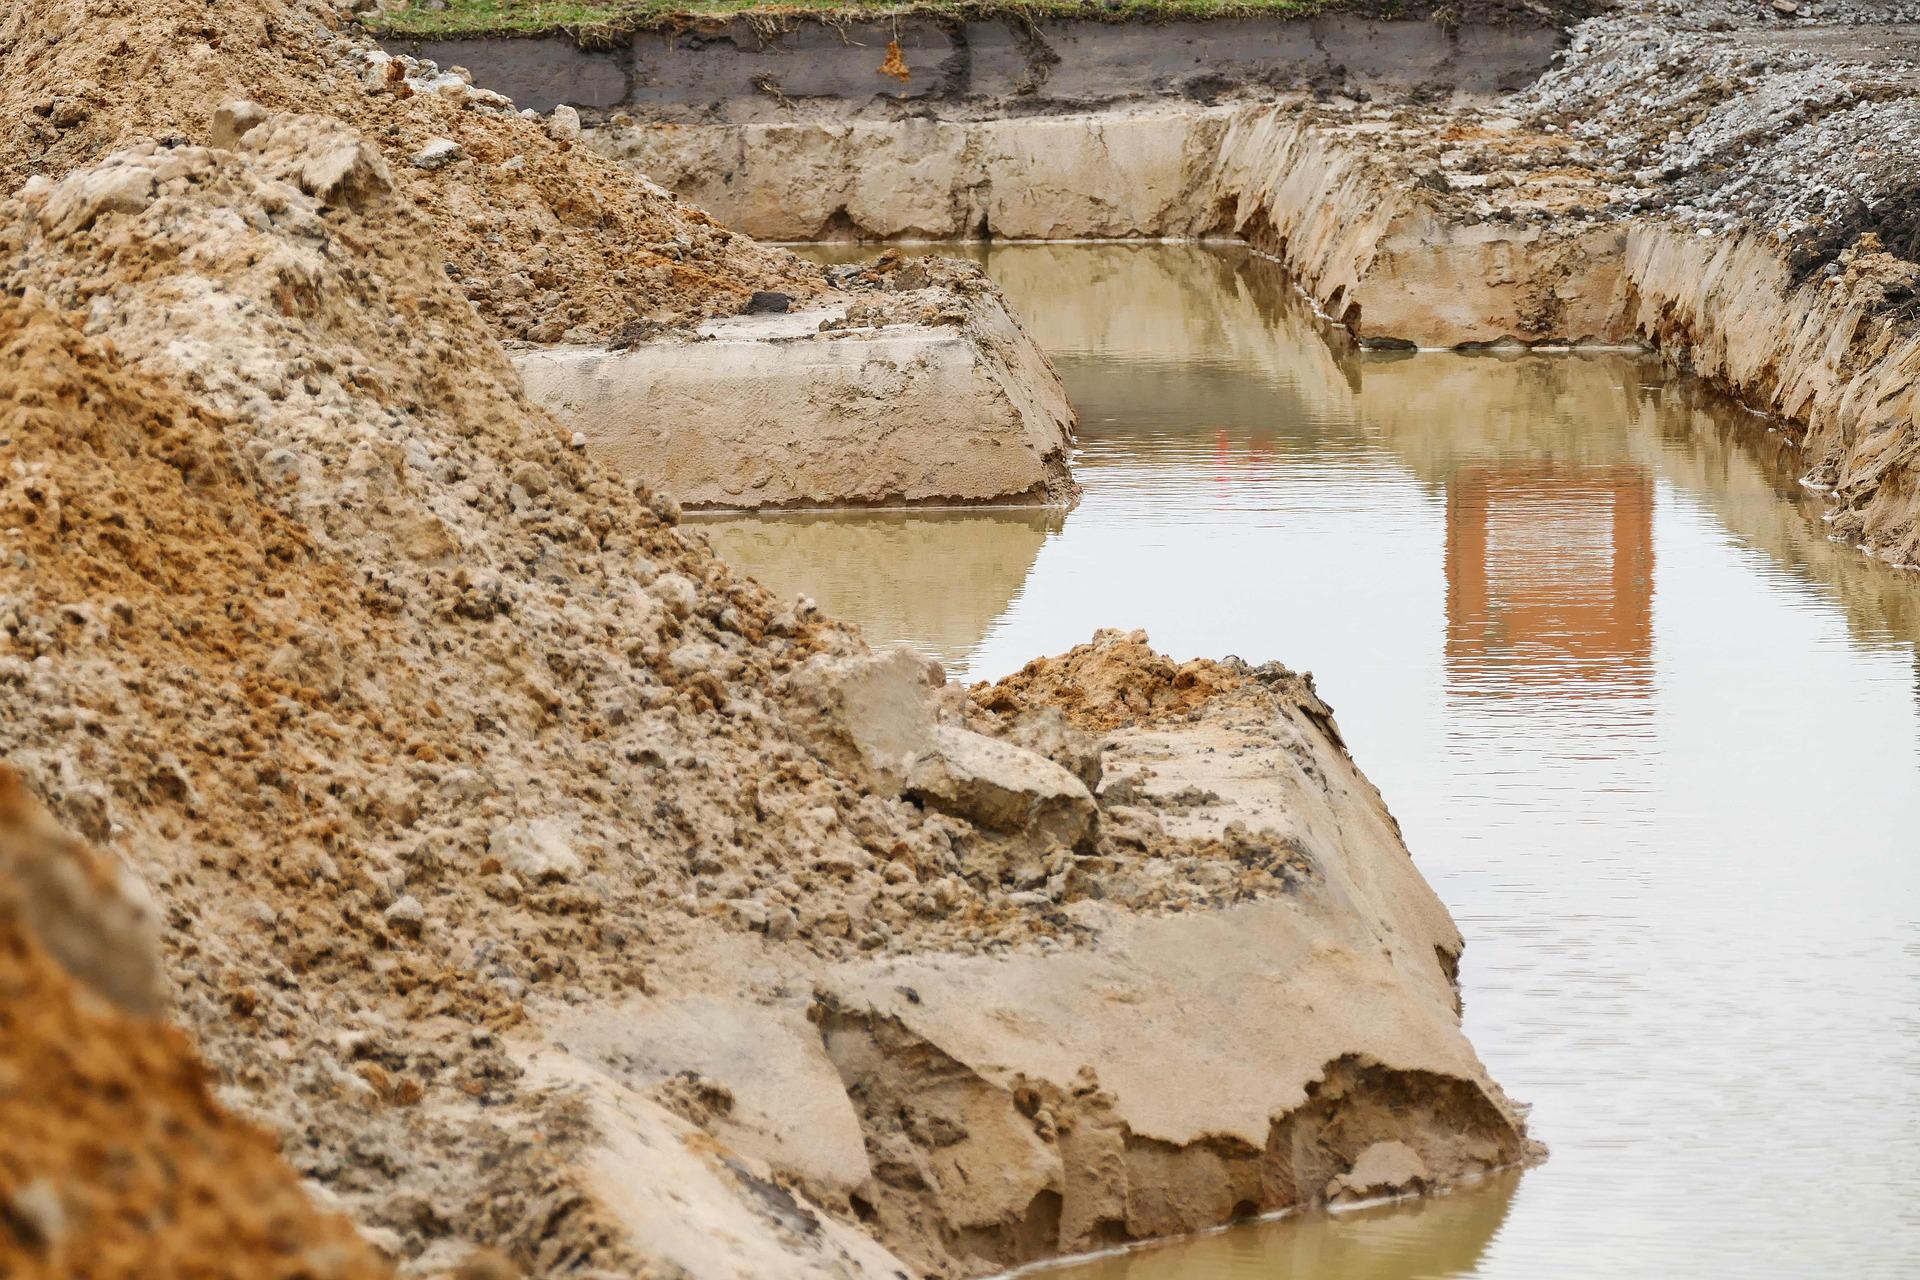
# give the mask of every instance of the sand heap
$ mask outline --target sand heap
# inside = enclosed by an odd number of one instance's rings
[[[677,915],[697,876],[729,875],[723,897],[757,887],[800,841],[752,816],[798,809],[824,827],[821,856],[842,855],[891,829],[846,782],[821,777],[767,725],[770,680],[823,642],[854,643],[780,608],[675,532],[637,495],[597,471],[524,400],[497,344],[438,266],[408,250],[430,231],[376,148],[331,122],[285,117],[251,131],[248,155],[147,143],[54,185],[39,181],[2,213],[7,292],[24,298],[0,405],[8,440],[3,749],[68,824],[101,841],[141,840],[138,867],[171,908],[168,943],[180,1008],[218,1070],[289,1137],[293,1162],[360,1205],[363,1220],[403,1232],[519,1235],[549,1263],[591,1247],[574,1198],[539,1175],[567,1146],[567,1117],[516,1102],[515,1071],[498,1044],[531,986],[644,985],[653,915]]]
[[[613,479],[524,397],[492,330],[426,245],[445,231],[383,147],[334,120],[230,105],[198,130],[224,147],[142,141],[0,203],[0,337],[12,375],[0,389],[0,750],[62,822],[126,861],[158,900],[173,1013],[199,1041],[226,1105],[278,1131],[287,1161],[412,1274],[442,1274],[489,1245],[531,1273],[889,1275],[904,1264],[950,1274],[1326,1196],[1374,1144],[1403,1138],[1424,1162],[1401,1185],[1440,1185],[1528,1154],[1524,1130],[1460,1037],[1449,974],[1460,941],[1312,698],[1285,677],[1218,668],[1193,679],[1236,698],[1083,690],[1062,702],[1218,717],[1263,764],[1246,803],[1209,805],[1230,779],[1156,795],[1149,768],[1103,780],[1104,750],[1039,697],[967,698],[921,658],[869,654],[856,634],[734,576],[662,501]],[[1209,1043],[1235,1064],[1277,1024],[1298,1027],[1268,1069],[1223,1080],[1179,1114],[1156,1106],[1155,1070],[1191,1070],[1109,1036],[1076,957],[1094,948],[1142,981],[1169,1043]],[[903,1018],[892,963],[934,964],[923,981],[1009,993],[1007,1010],[931,996]],[[1100,1144],[1068,1143],[1068,1095],[1081,1065],[1108,1083]],[[1063,1032],[1003,1045],[984,1032],[1046,992]],[[1189,917],[1240,954],[1232,971],[1193,972]],[[929,1062],[929,1045],[975,1074],[958,1113],[942,1076],[887,1065]],[[1110,637],[1140,681],[1164,675],[1138,638]],[[1126,749],[1182,759],[1181,721]],[[1246,1014],[1243,984],[1285,997],[1288,973],[1311,972],[1296,995]],[[1224,763],[1217,735],[1191,754]]]
[[[504,337],[554,341],[570,334],[582,340],[736,311],[755,288],[809,294],[823,287],[818,269],[734,234],[646,181],[580,147],[564,113],[554,122],[522,118],[504,97],[474,88],[462,75],[392,59],[342,25],[334,7],[318,0],[21,0],[0,17],[0,192],[11,191],[36,174],[57,178],[141,137],[205,144],[218,104],[252,98],[272,111],[319,114],[351,125],[386,159],[398,198],[423,212],[410,250],[447,274]]]
[[[391,1274],[343,1217],[317,1212],[267,1134],[228,1115],[212,1100],[206,1075],[180,1031],[158,1021],[165,992],[151,902],[110,862],[58,830],[9,769],[0,768],[0,1122],[8,1136],[0,1155],[0,1273],[23,1280],[192,1274],[236,1280],[367,1280]],[[11,340],[20,319],[11,302],[0,302],[0,340]]]

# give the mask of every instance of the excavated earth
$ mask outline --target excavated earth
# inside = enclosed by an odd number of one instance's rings
[[[393,1274],[344,1218],[315,1207],[265,1131],[237,1120],[214,1101],[207,1074],[181,1032],[163,1021],[167,988],[152,901],[125,869],[60,830],[10,769],[0,766],[0,1118],[8,1138],[0,1148],[0,1273],[23,1280],[170,1275],[297,1280],[373,1280]]]
[[[676,60],[636,60],[620,94],[603,102],[588,141],[750,233],[780,239],[1240,237],[1279,260],[1325,313],[1371,345],[1645,344],[1789,427],[1803,447],[1806,482],[1831,496],[1834,533],[1900,565],[1920,563],[1920,309],[1913,304],[1920,252],[1912,149],[1920,134],[1920,9],[1895,3],[1633,2],[1561,32],[1571,14],[1452,15],[1453,27],[1334,14],[1294,26],[1295,47],[1270,29],[1236,34],[1269,55],[1263,79],[1222,53],[1218,78],[1196,78],[1219,50],[1179,29],[1132,73],[1101,79],[1098,45],[1066,32],[1031,59],[1025,84],[1008,84],[923,50],[938,72],[895,83],[877,61],[859,84],[851,58],[803,92],[778,39],[676,45]],[[696,113],[660,83],[732,86],[743,59],[780,88],[738,87],[723,109]]]
[[[504,343],[563,322],[611,345],[733,314],[752,289],[894,317],[953,297],[997,298],[976,278],[897,261],[861,279],[827,276],[734,235],[575,143],[566,116],[530,121],[455,76],[380,57],[300,0],[28,0],[0,20],[0,165],[0,760],[0,1112],[0,1270],[39,1275],[193,1274],[547,1276],[973,1275],[1079,1248],[1214,1225],[1251,1212],[1447,1187],[1541,1153],[1462,1035],[1454,977],[1462,942],[1307,680],[1277,667],[1172,662],[1116,632],[992,687],[960,690],[920,656],[869,651],[857,632],[737,576],[654,494],[530,400]]]
[[[382,158],[396,197],[419,211],[415,243],[503,340],[515,343],[535,395],[629,477],[691,504],[728,506],[1007,502],[1070,506],[1077,496],[1066,466],[1075,419],[1055,372],[982,276],[962,266],[902,288],[903,276],[829,278],[821,268],[741,236],[582,145],[578,117],[568,108],[541,119],[457,70],[383,53],[318,0],[133,3],[128,0],[32,0],[0,16],[0,189],[10,191],[35,176],[59,177],[132,141],[231,142],[264,114],[311,113],[350,124]],[[788,329],[754,333],[741,311],[793,311]],[[875,418],[898,411],[929,421],[920,433],[876,429]],[[249,104],[216,127],[214,113],[229,101]],[[662,367],[688,394],[663,395]],[[690,447],[665,450],[660,442],[679,431]]]

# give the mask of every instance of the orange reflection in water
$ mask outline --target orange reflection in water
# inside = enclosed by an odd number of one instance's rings
[[[1649,691],[1652,682],[1653,482],[1646,469],[1636,466],[1548,462],[1465,467],[1448,484],[1445,557],[1448,671],[1477,693],[1497,696],[1528,693],[1545,684],[1570,697]]]

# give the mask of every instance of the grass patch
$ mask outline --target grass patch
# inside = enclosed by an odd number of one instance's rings
[[[1296,17],[1345,6],[1345,0],[982,0],[606,0],[410,0],[404,7],[364,20],[375,35],[404,38],[445,38],[566,33],[587,44],[606,43],[636,31],[674,26],[686,20],[748,15],[776,22],[797,18],[843,21],[931,14],[956,18],[1082,18],[1113,22],[1263,16]]]

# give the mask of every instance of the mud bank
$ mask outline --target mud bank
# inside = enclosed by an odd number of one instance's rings
[[[1903,301],[1913,295],[1920,267],[1887,253],[1878,235],[1867,231],[1814,280],[1794,268],[1797,245],[1741,226],[1703,227],[1663,215],[1629,212],[1644,201],[1627,176],[1607,169],[1568,136],[1484,118],[1460,123],[1441,136],[1450,165],[1431,168],[1433,144],[1377,150],[1372,142],[1394,126],[1246,123],[1240,162],[1258,158],[1247,172],[1285,175],[1261,188],[1246,186],[1232,222],[1240,236],[1282,261],[1317,305],[1367,344],[1452,346],[1500,343],[1645,342],[1684,369],[1796,428],[1805,448],[1807,482],[1832,495],[1835,532],[1898,564],[1920,559],[1920,336]],[[1471,197],[1446,204],[1406,193],[1423,181]]]
[[[1842,256],[1840,273],[1797,286],[1778,246],[1751,235],[1709,241],[1672,227],[1648,226],[1633,230],[1627,246],[1628,314],[1639,331],[1681,364],[1751,405],[1802,427],[1806,482],[1831,496],[1833,532],[1899,564],[1920,564],[1920,335],[1905,315],[1888,313],[1887,295],[1909,296],[1920,278],[1920,267],[1864,245]]]
[[[688,338],[663,338],[622,349],[563,347],[516,351],[513,357],[531,399],[583,433],[588,445],[618,471],[694,507],[997,504],[1071,506],[1077,491],[1067,468],[1075,416],[1054,369],[978,271],[962,264],[915,262],[888,274],[908,288],[865,302],[709,322]]]
[[[536,1078],[577,1083],[595,1097],[602,1138],[586,1157],[612,1203],[626,1206],[671,1261],[707,1275],[726,1251],[661,1193],[682,1178],[635,1177],[645,1148],[675,1131],[655,1107],[709,1136],[746,1184],[712,1200],[741,1199],[832,1248],[843,1274],[976,1274],[1059,1254],[1215,1225],[1249,1213],[1397,1191],[1433,1190],[1540,1153],[1459,1032],[1453,978],[1460,936],[1405,854],[1379,796],[1356,772],[1311,685],[1288,672],[1166,662],[1135,636],[1108,633],[1060,660],[1037,663],[1002,685],[929,700],[913,659],[864,660],[853,669],[862,697],[836,702],[834,731],[866,750],[921,744],[898,784],[931,808],[989,823],[1002,840],[965,857],[962,874],[994,876],[1057,923],[1054,942],[1031,948],[921,952],[798,967],[779,930],[733,943],[714,938],[641,997],[576,1003],[525,1061]],[[774,1249],[764,1222],[733,1246],[732,1266]],[[1156,854],[1167,840],[1210,855],[1201,864]],[[889,1252],[858,1247],[857,1223]],[[1055,843],[1021,837],[1045,827]],[[781,974],[738,984],[737,973]]]

